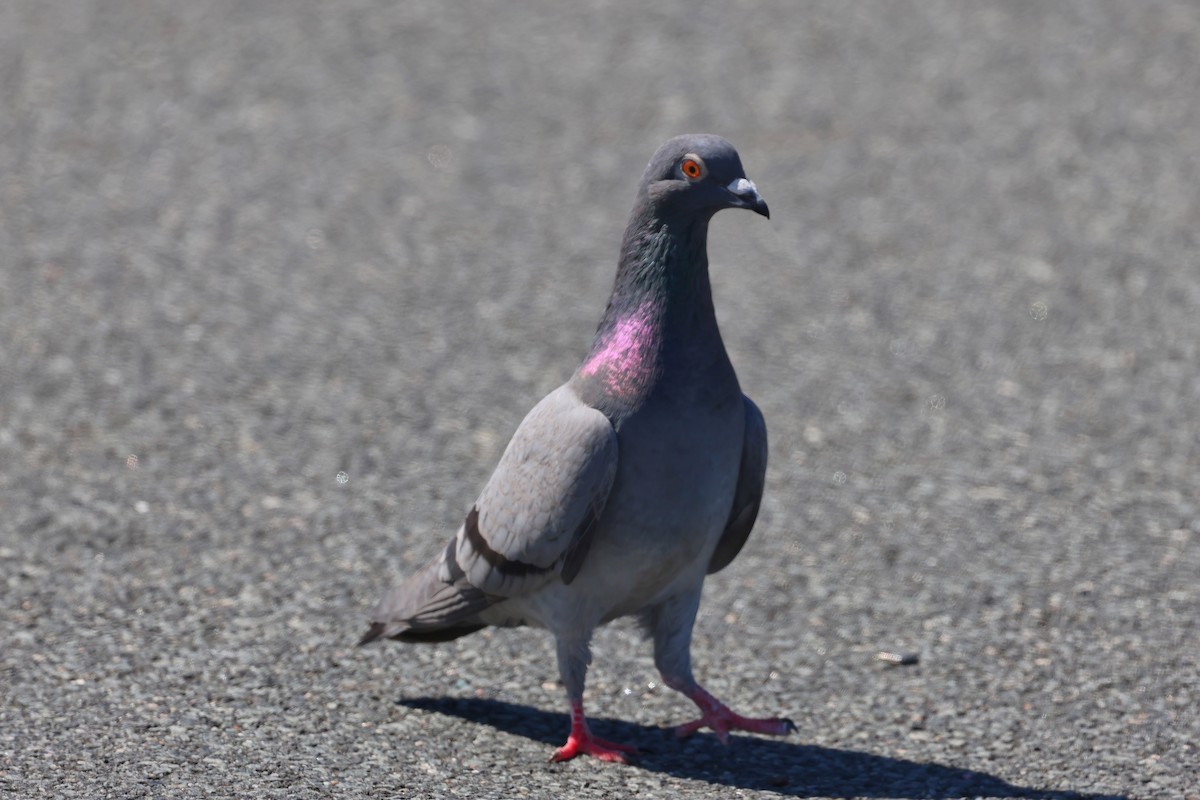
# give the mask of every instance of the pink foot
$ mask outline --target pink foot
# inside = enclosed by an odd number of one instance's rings
[[[592,735],[586,721],[581,704],[572,702],[572,728],[566,744],[556,750],[550,760],[554,762],[567,761],[579,755],[589,755],[607,762],[628,763],[627,756],[636,755],[638,751],[634,746],[610,742]]]
[[[680,725],[675,728],[676,735],[681,738],[689,736],[704,727],[709,727],[723,744],[728,744],[730,730],[738,730],[769,735],[786,735],[796,730],[796,725],[788,718],[749,718],[736,714],[702,688],[697,686],[688,695],[701,710],[702,715],[700,719]]]
[[[589,734],[584,737],[579,737],[572,731],[565,745],[555,751],[550,760],[554,762],[566,761],[582,754],[595,757],[603,761],[621,763],[628,763],[627,756],[636,754],[637,750],[633,746],[615,743],[595,737]]]

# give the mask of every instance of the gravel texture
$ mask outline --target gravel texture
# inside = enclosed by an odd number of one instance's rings
[[[535,2],[171,2],[9,0],[0,12],[0,791],[22,798],[375,797],[563,798],[858,797],[1200,798],[1200,6],[1190,2]],[[435,550],[461,519],[523,413],[575,368],[600,317],[639,171],[662,139],[687,130],[721,133],[736,143],[774,218],[725,211],[713,225],[711,251],[718,314],[744,387],[765,412],[773,443],[768,493],[755,535],[735,564],[709,582],[693,651],[700,680],[743,713],[791,715],[801,730],[786,741],[739,735],[724,749],[708,733],[680,743],[659,727],[689,718],[691,704],[656,685],[649,648],[626,623],[600,632],[587,698],[600,733],[650,750],[635,767],[545,761],[568,727],[548,636],[536,631],[489,631],[439,647],[353,646],[379,593]]]

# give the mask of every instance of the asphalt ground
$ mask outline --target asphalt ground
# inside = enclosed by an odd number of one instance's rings
[[[84,2],[10,0],[0,6],[0,785],[12,797],[931,798],[1200,797],[1200,263],[1200,6],[1189,2],[580,2]],[[639,171],[662,139],[689,130],[719,133],[734,141],[773,218],[724,211],[713,224],[710,250],[718,316],[744,388],[765,412],[773,446],[767,497],[754,536],[736,563],[709,581],[692,651],[700,680],[742,713],[790,715],[800,731],[784,741],[738,735],[727,749],[706,733],[680,743],[660,727],[691,718],[690,703],[657,685],[648,647],[627,623],[600,632],[587,697],[598,733],[649,750],[635,766],[545,762],[568,728],[549,638],[538,631],[489,631],[439,647],[353,646],[379,594],[437,549],[461,519],[526,409],[569,375],[585,351],[605,301]],[[918,663],[888,666],[881,651],[916,655]]]

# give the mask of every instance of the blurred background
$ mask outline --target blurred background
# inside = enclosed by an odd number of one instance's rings
[[[1200,265],[1200,9],[1193,3],[595,2],[77,2],[17,0],[0,5],[0,646],[0,787],[28,797],[473,795],[707,797],[737,789],[744,796],[1057,796],[1197,797],[1200,588]],[[744,388],[765,412],[773,446],[767,498],[751,543],[732,567],[709,581],[693,650],[699,678],[741,712],[789,714],[801,729],[790,741],[673,742],[654,726],[683,720],[691,705],[656,686],[649,648],[623,623],[599,635],[587,702],[597,716],[653,752],[634,770],[595,764],[542,765],[567,725],[548,637],[535,631],[491,631],[439,648],[352,647],[378,595],[434,552],[459,523],[525,411],[574,371],[603,309],[638,176],[660,141],[682,132],[716,132],[734,141],[773,218],[718,215],[709,244],[718,317]],[[917,654],[919,664],[889,669],[874,657],[882,650]],[[418,697],[461,699],[430,711],[395,702]]]

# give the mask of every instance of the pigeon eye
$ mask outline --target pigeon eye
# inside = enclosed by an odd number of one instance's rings
[[[707,170],[703,162],[698,156],[693,155],[689,155],[684,157],[680,164],[680,170],[684,176],[690,181],[697,181],[703,178],[707,174]]]

